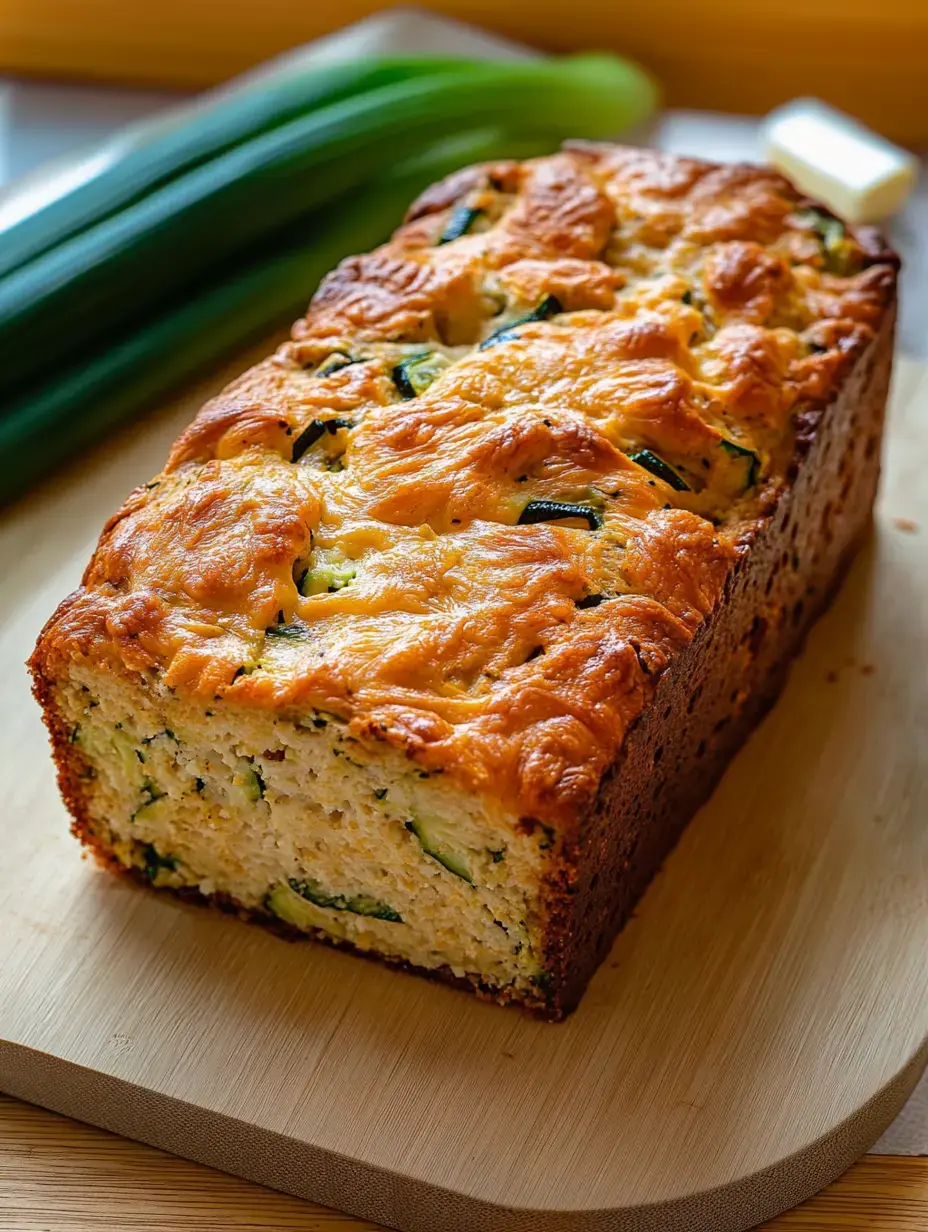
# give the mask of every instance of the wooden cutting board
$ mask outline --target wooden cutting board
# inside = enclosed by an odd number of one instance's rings
[[[568,1023],[552,1026],[322,947],[288,944],[254,927],[126,885],[81,859],[55,790],[45,739],[22,665],[43,620],[78,579],[103,519],[129,487],[157,469],[174,435],[218,378],[77,464],[0,521],[0,780],[2,786],[0,898],[0,1089],[212,1165],[411,1232],[614,1229],[623,1232],[722,1232],[746,1228],[800,1200],[836,1176],[889,1125],[928,1060],[928,549],[928,366],[902,361],[897,372],[882,502],[874,534],[834,607],[816,629],[781,701],[732,766],[711,802],[694,821]]]

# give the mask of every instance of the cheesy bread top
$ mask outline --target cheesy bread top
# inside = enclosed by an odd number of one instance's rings
[[[792,476],[797,414],[824,409],[872,338],[894,295],[895,261],[869,229],[851,230],[804,199],[777,173],[752,166],[721,166],[634,149],[576,144],[551,157],[467,168],[425,192],[389,244],[346,260],[324,281],[288,343],[205,405],[154,482],[137,489],[107,525],[80,587],[49,623],[38,656],[48,664],[76,659],[151,676],[186,697],[271,709],[295,718],[320,710],[345,720],[358,741],[385,741],[404,750],[422,771],[443,773],[521,816],[561,825],[584,809],[666,664],[719,602],[727,575]]]

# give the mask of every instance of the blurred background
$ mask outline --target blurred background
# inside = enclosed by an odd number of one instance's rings
[[[552,51],[608,47],[640,61],[662,81],[667,106],[759,114],[794,96],[813,93],[845,109],[894,139],[911,144],[928,144],[928,2],[922,0],[570,0],[432,0],[422,8],[480,25],[496,33]],[[213,0],[0,0],[0,71],[193,90],[220,82],[268,57],[386,8],[374,0],[266,0],[253,4]]]

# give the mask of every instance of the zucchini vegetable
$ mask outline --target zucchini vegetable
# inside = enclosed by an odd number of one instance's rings
[[[288,903],[288,895],[280,892],[288,889],[296,896],[321,908],[344,911],[392,922],[402,922],[402,916],[392,907],[378,899],[365,895],[348,896],[328,893],[314,880],[299,880],[290,878],[286,887],[277,887],[268,898],[268,905],[281,917],[295,923],[293,905]],[[289,906],[291,913],[289,917],[284,913]]]
[[[651,450],[645,449],[629,455],[629,460],[648,471],[667,484],[675,491],[687,491],[691,490],[688,484],[673,468]]]
[[[532,500],[524,507],[519,516],[518,525],[525,525],[576,518],[586,520],[590,530],[597,530],[602,526],[603,520],[599,511],[591,506],[582,504],[547,500]]]
[[[145,874],[150,883],[155,884],[160,873],[174,871],[177,866],[177,861],[174,857],[161,855],[153,844],[144,844],[141,850]]]
[[[464,163],[507,155],[529,157],[550,151],[553,142],[547,138],[510,137],[492,130],[468,133],[435,146],[351,200],[330,219],[319,221],[318,233],[304,222],[243,270],[220,281],[122,341],[105,349],[86,365],[79,365],[7,405],[0,415],[0,456],[17,461],[0,469],[0,502],[12,500],[50,469],[207,364],[214,362],[279,321],[284,321],[301,309],[320,279],[346,254],[376,246],[386,235],[417,192]]]
[[[298,436],[294,442],[291,460],[295,462],[314,444],[327,432],[333,435],[342,429],[351,429],[354,425],[352,421],[336,417],[328,420],[313,419],[310,423]]]
[[[242,787],[247,798],[251,801],[256,803],[264,797],[265,791],[265,783],[259,772],[251,765],[242,770]]]
[[[145,778],[140,790],[141,801],[137,808],[130,815],[130,824],[139,821],[148,821],[156,819],[162,810],[158,808],[159,801],[166,798],[166,794],[150,778]]]
[[[482,209],[461,205],[454,210],[445,229],[438,242],[440,246],[454,241],[469,233],[474,224],[483,213]]]
[[[144,804],[150,804],[164,797],[166,793],[162,791],[154,781],[148,777],[144,777],[140,790]]]
[[[365,361],[365,358],[354,358],[343,352],[333,352],[319,367],[313,375],[320,379],[325,379],[346,368]]]
[[[414,818],[406,822],[406,828],[415,835],[423,851],[450,872],[472,885],[473,878],[466,854],[457,847],[453,830],[442,821],[436,818]]]
[[[648,113],[654,98],[649,81],[639,70],[611,55],[587,55],[551,60],[477,64],[395,82],[329,104],[258,135],[171,180],[115,214],[22,265],[0,281],[0,390],[4,395],[47,373],[49,355],[59,364],[75,360],[176,298],[195,290],[208,272],[231,260],[264,235],[356,188],[430,142],[452,134],[462,125],[501,124],[560,136],[584,130],[589,136],[606,135]]]
[[[287,623],[269,626],[265,630],[265,636],[270,637],[286,639],[295,639],[299,640],[306,636],[308,629],[306,625],[301,623],[296,622],[287,624]]]
[[[740,486],[742,490],[746,490],[755,484],[759,475],[760,467],[760,459],[755,452],[728,439],[722,439],[719,444],[721,449],[732,458],[741,463],[744,473],[743,482]]]
[[[301,595],[305,597],[326,593],[335,593],[350,584],[356,578],[356,567],[348,562],[327,562],[306,569],[300,578],[298,586]]]
[[[500,342],[506,341],[516,336],[514,332],[518,327],[528,323],[545,320],[564,311],[556,296],[546,295],[535,309],[499,328],[489,335],[480,345],[479,349],[484,350]]]
[[[849,252],[845,225],[841,220],[820,209],[810,208],[799,212],[796,216],[803,225],[817,232],[821,240],[826,271],[836,274],[848,273]]]
[[[412,399],[425,392],[442,371],[449,366],[449,361],[442,355],[432,352],[426,352],[403,361],[393,368],[392,378],[403,399]]]
[[[143,785],[147,785],[150,781],[141,767],[144,763],[144,755],[132,737],[120,727],[114,729],[109,738],[110,747],[120,762],[127,778],[131,781],[138,781],[141,790],[147,790]],[[85,746],[88,742],[78,733],[73,741]],[[97,754],[97,750],[93,749],[93,753]]]

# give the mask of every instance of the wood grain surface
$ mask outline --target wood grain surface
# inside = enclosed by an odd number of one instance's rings
[[[561,0],[429,0],[425,7],[545,48],[569,50],[608,46],[637,58],[655,72],[664,86],[668,105],[759,114],[795,95],[816,94],[850,111],[898,140],[928,142],[928,76],[923,69],[928,32],[928,6],[921,0],[768,0],[733,5],[730,0],[651,0],[645,4],[603,4],[601,0],[571,0],[568,20]],[[49,75],[66,74],[127,82],[198,86],[222,80],[266,57],[384,8],[381,0],[321,0],[296,6],[291,0],[265,0],[255,5],[229,5],[226,0],[164,0],[134,5],[128,21],[123,0],[0,0],[0,69]]]
[[[238,1232],[378,1232],[381,1226],[292,1198],[19,1102],[0,1096],[0,1232],[99,1232],[103,1228],[118,1228],[123,1232]],[[928,1225],[928,1159],[868,1156],[816,1197],[763,1226],[763,1232],[924,1232]]]

